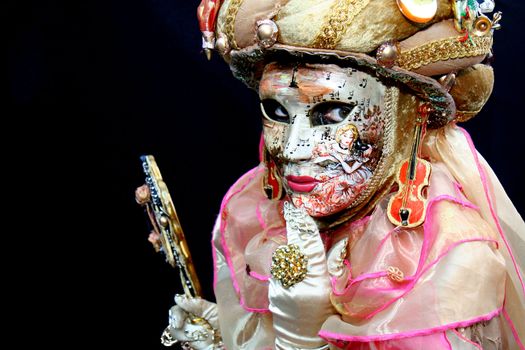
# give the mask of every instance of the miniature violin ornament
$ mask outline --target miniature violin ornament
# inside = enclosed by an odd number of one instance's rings
[[[418,118],[414,133],[414,142],[412,146],[411,154],[410,158],[402,162],[396,178],[399,188],[398,192],[390,198],[388,206],[388,216],[390,221],[395,225],[411,228],[421,225],[425,220],[427,204],[427,199],[423,192],[428,185],[431,172],[431,166],[429,162],[419,157],[420,153],[420,142],[425,130],[425,126],[430,112],[430,108],[428,104],[422,104],[418,110]]]

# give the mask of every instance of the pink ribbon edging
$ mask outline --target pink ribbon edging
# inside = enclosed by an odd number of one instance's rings
[[[221,236],[220,240],[229,270],[233,286],[239,298],[239,302],[242,307],[249,312],[267,313],[270,311],[265,308],[261,309],[251,308],[246,305],[244,300],[235,274],[235,270],[230,252],[227,245],[225,236],[226,220],[224,220],[221,224],[220,230]],[[255,167],[239,178],[233,186],[231,186],[221,204],[220,216],[221,216],[232,197],[239,193],[251,183],[257,174],[263,170],[259,167]],[[239,185],[242,181],[246,181],[240,188],[232,193],[233,189]]]
[[[504,233],[499,221],[498,217],[495,212],[492,201],[489,194],[487,180],[483,169],[480,163],[472,140],[470,136],[466,130],[460,127],[459,128],[464,135],[470,148],[471,152],[476,164],[483,186],[485,194],[490,210],[492,216],[496,224],[499,233],[510,255],[513,264],[521,285],[522,290],[525,296],[525,285],[519,269],[516,262],[514,255],[507,241]]]
[[[328,341],[334,339],[348,341],[363,342],[382,341],[428,335],[438,332],[442,332],[461,327],[467,327],[473,324],[489,320],[499,315],[503,308],[501,307],[487,314],[465,321],[460,321],[437,327],[390,334],[384,334],[365,336],[355,336],[344,334],[330,332],[323,330],[320,331],[318,335],[322,338]]]

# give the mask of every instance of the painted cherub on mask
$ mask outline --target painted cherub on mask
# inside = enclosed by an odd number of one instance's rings
[[[352,124],[347,124],[336,130],[335,139],[324,143],[318,144],[313,151],[314,158],[313,163],[319,164],[328,161],[335,161],[338,167],[340,165],[347,174],[352,174],[367,162],[372,152],[371,146],[360,141],[357,127]],[[366,175],[364,179],[368,178],[369,174],[361,174]],[[370,173],[369,168],[364,171]]]

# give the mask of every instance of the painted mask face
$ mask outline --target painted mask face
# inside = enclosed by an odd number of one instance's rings
[[[275,160],[287,192],[296,206],[305,208],[310,216],[319,217],[334,214],[357,203],[369,184],[382,152],[382,141],[384,126],[383,112],[386,87],[378,80],[366,73],[349,68],[343,68],[333,65],[309,64],[296,67],[290,66],[283,66],[273,63],[266,66],[260,85],[259,91],[263,116],[263,125],[265,144],[271,156]]]

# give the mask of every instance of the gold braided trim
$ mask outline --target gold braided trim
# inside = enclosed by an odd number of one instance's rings
[[[224,30],[231,48],[238,49],[238,46],[235,40],[235,20],[240,7],[244,0],[231,0],[231,1],[227,10],[225,21]]]
[[[471,57],[488,54],[491,49],[493,41],[492,36],[478,37],[473,36],[472,41],[468,40],[465,42],[458,41],[460,37],[449,38],[433,41],[412,49],[402,52],[397,60],[398,66],[407,70],[413,70],[429,64],[441,61]]]
[[[315,48],[324,49],[335,49],[341,40],[352,20],[369,4],[370,0],[335,0],[330,9],[323,25],[319,33],[313,41],[310,46]]]

